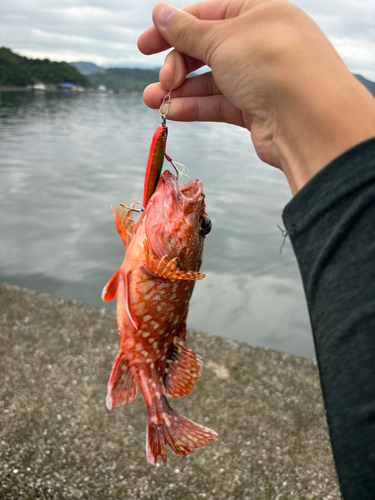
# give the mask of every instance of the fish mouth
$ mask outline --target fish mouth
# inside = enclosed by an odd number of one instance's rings
[[[186,184],[185,185],[180,187],[180,191],[181,195],[185,197],[187,203],[192,205],[197,203],[201,198],[203,194],[203,187],[202,183],[199,179],[195,179]]]
[[[199,179],[195,179],[184,185],[180,187],[178,184],[177,177],[167,170],[168,171],[163,172],[161,176],[165,183],[174,194],[175,195],[175,199],[191,206],[196,204],[198,202],[204,197],[203,192],[203,187],[202,183]]]

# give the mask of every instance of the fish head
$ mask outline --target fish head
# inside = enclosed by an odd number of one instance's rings
[[[147,204],[144,215],[144,224],[146,236],[153,251],[160,259],[164,254],[171,258],[177,256],[182,266],[195,271],[199,269],[202,260],[203,244],[206,234],[211,230],[211,223],[205,211],[205,206],[202,182],[198,179],[193,180],[183,186],[179,186],[176,176],[168,170],[162,173],[155,192]]]

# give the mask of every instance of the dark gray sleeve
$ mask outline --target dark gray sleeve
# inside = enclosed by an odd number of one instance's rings
[[[334,457],[343,496],[347,500],[375,500],[375,138],[353,148],[332,162],[315,176],[291,201],[285,208],[283,218],[298,261],[308,305]]]

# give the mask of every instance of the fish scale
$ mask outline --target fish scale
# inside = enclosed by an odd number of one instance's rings
[[[169,405],[167,397],[176,398],[190,394],[198,379],[202,365],[201,358],[192,352],[186,342],[186,320],[189,301],[196,281],[205,278],[199,271],[201,265],[204,239],[211,226],[205,211],[204,197],[201,181],[195,180],[180,188],[174,175],[167,170],[161,176],[157,187],[138,222],[135,226],[131,216],[135,201],[126,214],[124,209],[113,211],[117,230],[124,244],[126,251],[123,263],[108,282],[102,293],[103,300],[111,300],[117,296],[117,320],[120,339],[120,350],[114,361],[108,385],[107,404],[108,409],[129,404],[136,398],[138,386],[145,400],[148,414],[146,445],[147,460],[155,466],[159,455],[166,464],[166,444],[179,456],[184,457],[195,449],[206,445],[217,436],[216,432],[192,421],[174,411]]]

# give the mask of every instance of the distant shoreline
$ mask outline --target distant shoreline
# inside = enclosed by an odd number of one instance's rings
[[[89,93],[98,94],[113,94],[136,95],[142,95],[141,91],[111,90],[104,92],[92,88],[80,90],[54,89],[48,89],[40,90],[31,88],[21,87],[0,87],[0,92],[21,92],[42,94],[43,93],[51,93],[74,94],[85,94]]]

